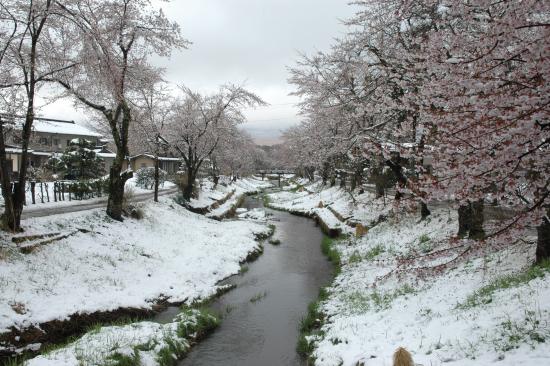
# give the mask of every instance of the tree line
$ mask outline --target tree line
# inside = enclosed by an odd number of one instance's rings
[[[245,120],[241,109],[265,103],[259,97],[240,86],[225,84],[217,93],[203,94],[192,91],[184,86],[172,87],[163,80],[163,70],[150,64],[153,56],[169,57],[173,51],[187,48],[189,42],[183,37],[179,24],[171,20],[149,0],[0,0],[0,176],[4,206],[1,222],[3,228],[12,231],[21,231],[21,214],[23,210],[30,158],[29,149],[37,107],[37,100],[40,90],[48,89],[48,99],[70,98],[96,120],[115,147],[116,156],[109,172],[107,214],[114,219],[122,220],[122,206],[125,182],[132,177],[132,171],[124,168],[133,145],[146,148],[157,156],[168,149],[183,160],[189,177],[185,197],[190,199],[197,172],[206,161],[214,167],[229,166],[236,172],[251,158],[251,138],[238,129],[237,125]],[[21,164],[14,183],[10,181],[11,161],[7,160],[6,146],[11,135],[16,135],[21,144]],[[9,116],[24,115],[22,123]],[[249,158],[238,159],[242,151],[246,151]]]
[[[412,198],[421,204],[423,218],[430,214],[428,203],[439,200],[455,201],[459,207],[459,234],[492,245],[522,241],[529,227],[538,227],[537,261],[550,257],[550,168],[550,96],[549,89],[550,67],[550,2],[535,0],[520,1],[360,0],[353,2],[358,10],[346,23],[348,34],[334,42],[330,51],[303,56],[291,70],[290,82],[296,86],[296,95],[301,97],[302,123],[285,132],[285,160],[310,176],[317,170],[326,182],[335,183],[335,176],[350,180],[353,188],[367,179],[375,184],[379,195],[390,185],[396,188],[396,199]],[[507,208],[512,214],[487,233],[483,226],[483,207],[488,202]]]

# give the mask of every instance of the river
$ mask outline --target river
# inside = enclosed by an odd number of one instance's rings
[[[179,363],[180,366],[212,366],[216,365],[233,366],[283,366],[305,365],[305,361],[300,358],[295,350],[299,334],[300,319],[305,316],[308,304],[316,299],[320,288],[331,280],[332,266],[321,252],[320,245],[323,235],[321,231],[312,220],[282,212],[266,209],[272,223],[276,225],[275,239],[279,239],[282,243],[276,246],[265,242],[265,253],[257,260],[249,265],[249,271],[231,278],[227,282],[238,285],[235,289],[222,296],[210,306],[223,315],[223,320],[219,328],[193,348],[186,358]],[[242,206],[249,209],[262,207],[260,200],[253,197],[248,197]]]

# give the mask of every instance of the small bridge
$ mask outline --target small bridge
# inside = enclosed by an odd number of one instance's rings
[[[290,169],[284,170],[270,169],[272,170],[258,170],[257,172],[258,176],[259,174],[262,178],[263,181],[266,176],[277,176],[278,178],[279,188],[281,185],[281,178],[283,175],[287,175],[291,174],[291,175],[295,174],[295,171]]]

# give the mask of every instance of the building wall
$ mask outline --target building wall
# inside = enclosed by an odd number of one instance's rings
[[[154,159],[151,158],[146,156],[139,156],[131,160],[132,170],[136,171],[142,168],[149,167],[154,167],[155,165]]]
[[[98,138],[93,136],[83,136],[63,134],[55,134],[40,132],[35,132],[32,137],[30,145],[30,149],[39,151],[52,152],[63,152],[69,145],[71,140],[79,138],[85,139],[94,143],[94,145],[98,145]]]

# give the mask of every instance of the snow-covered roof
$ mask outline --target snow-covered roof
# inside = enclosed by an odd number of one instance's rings
[[[116,156],[116,154],[114,153],[107,153],[99,152],[95,154],[98,154],[96,155],[102,158],[115,158]]]
[[[53,153],[51,152],[46,152],[34,151],[33,150],[32,155],[39,156],[52,156]]]
[[[35,132],[58,134],[72,135],[81,136],[98,137],[102,137],[102,135],[72,121],[59,121],[44,119],[38,119],[33,122],[33,128]]]
[[[143,153],[145,154],[138,154],[130,157],[130,159],[134,159],[140,157],[147,157],[152,159],[156,158],[151,154],[147,154]],[[178,158],[164,157],[159,157],[159,160],[164,161],[180,161],[183,159]]]

